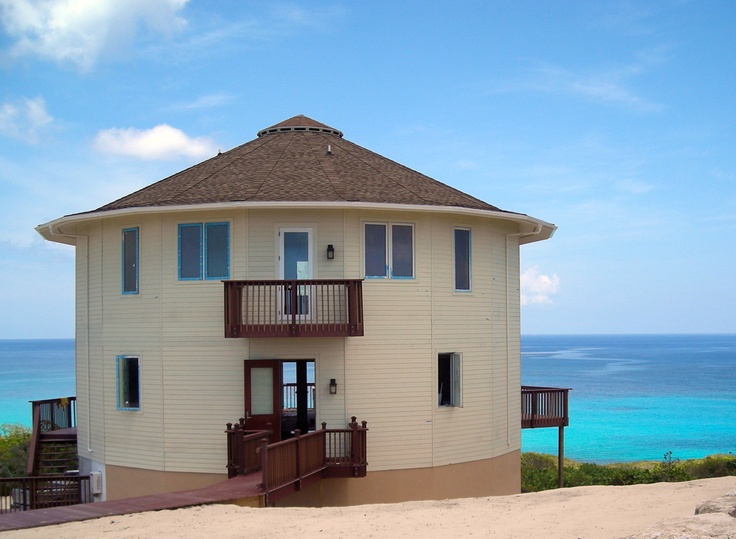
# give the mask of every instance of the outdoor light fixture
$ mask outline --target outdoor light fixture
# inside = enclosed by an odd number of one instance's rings
[[[327,247],[326,255],[328,260],[333,260],[335,255],[335,251],[333,245],[329,244]]]
[[[337,388],[336,379],[332,378],[334,379],[330,379],[329,390],[329,394],[333,395],[337,394]]]

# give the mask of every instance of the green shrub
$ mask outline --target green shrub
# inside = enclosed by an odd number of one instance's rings
[[[522,453],[521,458],[521,474],[522,492],[536,492],[556,488],[558,483],[557,474],[557,459],[550,455],[535,453]]]
[[[0,426],[0,477],[14,477],[26,475],[27,470],[28,456],[31,434],[31,430],[21,425],[4,424]]]
[[[658,463],[622,463],[603,465],[565,460],[564,469],[564,487],[596,485],[629,485],[659,482],[670,482],[736,475],[736,456],[732,454],[724,455],[714,455],[701,459],[681,461],[668,451]],[[535,453],[523,453],[521,459],[521,474],[522,492],[535,492],[558,487],[557,459],[553,456]]]
[[[639,484],[645,484],[654,482],[650,470],[630,465],[623,466],[611,466],[609,469],[610,474],[609,485],[617,485],[621,486]]]
[[[652,474],[656,481],[665,482],[674,482],[690,480],[691,478],[681,464],[679,458],[674,458],[671,451],[669,451],[664,454],[662,462],[657,464],[652,470]]]

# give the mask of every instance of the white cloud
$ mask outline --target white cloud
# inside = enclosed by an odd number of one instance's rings
[[[0,0],[0,23],[14,42],[9,52],[14,56],[34,55],[61,63],[70,63],[85,71],[92,68],[100,56],[120,50],[133,41],[141,23],[153,31],[166,34],[185,25],[185,20],[176,15],[189,0]]]
[[[34,99],[24,99],[15,103],[4,103],[0,105],[0,134],[6,136],[19,139],[31,143],[37,142],[39,136],[39,132],[47,125],[53,121],[52,116],[47,112],[44,100],[39,97]]]
[[[533,85],[537,90],[578,95],[582,96],[590,100],[623,107],[630,109],[648,112],[660,110],[661,106],[635,94],[626,86],[626,79],[641,72],[639,67],[633,66],[624,69],[581,74],[555,67],[546,66],[538,72],[539,77]]]
[[[233,101],[235,97],[231,94],[223,93],[216,93],[214,94],[204,95],[192,101],[175,104],[171,106],[171,110],[192,110],[213,108],[225,105]]]
[[[97,134],[93,142],[94,149],[104,153],[127,156],[145,160],[167,160],[182,157],[200,158],[214,156],[216,152],[216,146],[206,137],[191,138],[182,131],[166,124],[162,124],[147,130],[113,128],[101,131]]]
[[[631,87],[630,80],[636,77],[644,76],[650,66],[661,63],[662,53],[655,51],[647,51],[639,54],[636,62],[620,67],[577,72],[550,64],[544,64],[532,69],[526,79],[509,82],[496,90],[500,92],[529,91],[580,96],[588,100],[640,112],[655,112],[664,109],[663,105],[638,95]]]
[[[521,305],[540,304],[552,304],[551,296],[558,293],[560,279],[556,273],[551,276],[540,274],[536,266],[525,270],[521,275]]]

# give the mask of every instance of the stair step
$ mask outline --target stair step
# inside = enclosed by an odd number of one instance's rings
[[[62,475],[69,470],[78,469],[78,465],[77,446],[76,441],[42,441],[39,446],[36,458],[37,462],[36,470],[38,475]]]

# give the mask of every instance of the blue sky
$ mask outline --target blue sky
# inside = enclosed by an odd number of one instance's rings
[[[300,113],[344,131],[345,138],[500,207],[555,223],[560,228],[551,240],[522,248],[523,333],[736,333],[736,2],[408,1],[394,2],[131,0],[0,0],[0,338],[72,337],[74,320],[73,248],[46,243],[33,227],[67,214],[89,210],[256,137],[257,131]]]

